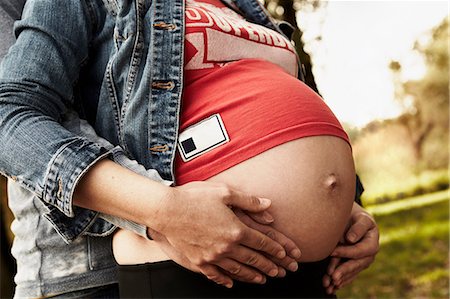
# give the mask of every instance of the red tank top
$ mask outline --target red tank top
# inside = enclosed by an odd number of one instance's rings
[[[176,183],[180,185],[192,181],[206,179],[237,164],[280,144],[296,139],[309,136],[328,135],[340,137],[349,142],[348,137],[339,122],[321,98],[302,82],[297,79],[297,57],[290,42],[279,33],[244,20],[241,16],[218,0],[204,0],[200,1],[186,0],[185,81],[181,110],[179,150],[176,157],[175,166]],[[186,139],[185,132],[190,132],[208,120],[215,119],[218,114],[223,122],[216,122],[219,132],[223,131],[227,138],[219,144],[200,144],[204,136],[210,134],[209,129],[196,131],[192,138]],[[199,153],[192,158],[186,159],[185,151],[189,146],[189,150],[197,149]],[[198,144],[203,147],[199,151]]]

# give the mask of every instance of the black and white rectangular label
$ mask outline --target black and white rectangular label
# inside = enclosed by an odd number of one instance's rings
[[[229,142],[229,138],[222,120],[219,114],[215,114],[210,117],[198,123],[187,128],[179,135],[178,144],[178,148],[183,161],[187,162],[225,143]]]

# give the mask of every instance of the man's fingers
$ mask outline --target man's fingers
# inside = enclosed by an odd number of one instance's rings
[[[348,285],[354,281],[352,280],[355,280],[357,276],[357,273],[347,278],[345,278],[339,286],[339,288],[341,288],[347,285]]]
[[[334,272],[333,271],[332,277],[333,281],[339,282],[348,275],[353,275],[353,273],[358,273],[360,272],[369,266],[373,261],[374,257],[372,255],[371,257],[361,258],[363,259],[351,260],[347,261],[338,266]]]
[[[351,259],[340,264],[336,266],[333,265],[329,266],[328,273],[331,277],[331,281],[329,287],[325,286],[330,294],[335,291],[352,282],[362,270],[366,269],[373,262],[375,257],[374,254],[366,257],[357,259]],[[330,264],[334,261],[332,260]],[[333,266],[335,268],[333,271]]]
[[[233,258],[237,261],[243,264],[253,268],[271,277],[277,276],[279,272],[277,265],[267,258],[261,254],[255,251],[245,247],[241,246],[240,248],[236,249],[233,253]]]
[[[275,258],[273,257],[269,257],[265,255],[267,257],[278,266],[279,274],[275,277],[285,277],[286,275],[286,271],[294,272],[298,270],[299,266],[299,263],[295,260],[288,256],[282,259]]]
[[[327,294],[332,295],[330,294],[334,294],[336,290],[334,285],[330,285],[330,286],[326,288],[326,290]]]
[[[228,273],[232,278],[243,282],[261,284],[266,281],[265,276],[258,271],[253,268],[248,267],[243,264],[231,259],[226,259],[217,263],[217,265]]]
[[[263,254],[272,261],[279,266],[279,273],[276,277],[284,277],[286,273],[285,269],[292,272],[297,271],[298,267],[298,260],[300,259],[301,253],[295,243],[288,238],[271,227],[262,225],[255,222],[248,216],[241,211],[239,212],[237,211],[236,213],[241,221],[249,227],[257,230],[265,234],[270,238],[274,240],[284,247],[284,249],[291,255],[287,255],[283,258],[279,258]],[[295,258],[291,257],[294,254]]]
[[[262,232],[272,239],[279,243],[284,249],[291,259],[290,258],[290,263],[294,262],[292,259],[296,260],[295,261],[299,261],[301,257],[301,252],[298,246],[290,239],[283,234],[280,233],[274,229],[269,227],[264,227],[266,228],[259,230]]]
[[[358,272],[354,273],[353,273],[343,276],[340,281],[335,282],[333,281],[332,285],[337,289],[339,289],[349,284],[358,276]]]
[[[339,263],[341,259],[338,257],[332,257],[328,266],[327,271],[328,275],[332,275]]]
[[[297,260],[298,262],[301,256],[301,252],[297,245],[290,239],[283,234],[271,227],[266,225],[262,225],[253,221],[253,218],[246,214],[241,211],[236,211],[235,213],[243,223],[249,227],[254,229],[264,234],[279,243],[285,250],[288,255],[293,259]],[[289,264],[295,261],[291,260],[290,259]]]
[[[355,243],[359,241],[366,233],[368,231],[372,229],[376,226],[375,222],[372,217],[368,214],[364,212],[362,212],[355,216],[354,217],[354,221],[350,228],[348,230],[346,234],[346,240],[351,243]]]
[[[328,288],[331,284],[331,279],[329,275],[325,274],[322,279],[323,286],[324,288]]]
[[[337,290],[354,280],[360,272],[366,268],[372,263],[379,248],[379,233],[374,219],[370,215],[359,208],[360,212],[356,211],[351,218],[351,224],[344,236],[344,240],[335,249],[331,255],[333,257],[328,267],[327,272],[331,277],[325,275],[323,279],[323,283],[328,294],[332,294]],[[340,261],[333,258],[343,258]]]
[[[226,286],[227,288],[231,288],[233,285],[233,280],[228,276],[223,273],[215,266],[210,265],[206,265],[199,268],[202,274],[203,274],[210,280],[211,280],[220,285]]]
[[[286,252],[282,245],[277,242],[266,235],[254,229],[245,226],[242,236],[241,240],[241,244],[246,246],[257,251],[260,251],[269,255],[277,258],[282,259],[286,256]]]
[[[226,204],[233,207],[243,209],[241,210],[257,213],[262,212],[271,206],[271,199],[259,198],[242,192],[225,188],[224,190],[227,194],[223,196],[225,203]]]
[[[358,259],[363,258],[369,256],[374,256],[378,252],[379,248],[378,236],[378,232],[375,228],[366,233],[362,240],[355,244],[349,245],[338,245],[332,253],[332,256],[348,258],[354,259]]]
[[[252,219],[258,223],[268,225],[274,222],[274,219],[272,215],[268,212],[266,211],[262,211],[264,212],[255,213],[249,212],[245,213]]]

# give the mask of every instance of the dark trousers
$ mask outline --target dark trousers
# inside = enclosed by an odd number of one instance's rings
[[[312,263],[301,263],[298,272],[288,272],[287,276],[283,278],[268,278],[266,284],[262,285],[251,284],[247,283],[235,282],[233,288],[229,289],[216,284],[200,274],[195,273],[184,268],[171,261],[136,265],[119,266],[119,289],[121,298],[336,298],[336,295],[327,295],[322,285],[322,277],[326,272],[328,260]]]

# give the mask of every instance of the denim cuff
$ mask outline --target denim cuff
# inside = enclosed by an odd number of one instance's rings
[[[43,198],[50,212],[43,216],[50,221],[56,230],[68,244],[81,235],[104,236],[109,234],[119,227],[129,230],[149,240],[146,226],[132,221],[86,209],[73,206],[72,198],[74,190],[82,176],[97,162],[106,157],[118,164],[136,173],[169,186],[174,182],[163,180],[155,169],[147,169],[136,161],[128,158],[120,146],[115,147],[106,140],[98,136],[95,131],[86,121],[81,119],[76,114],[68,112],[64,117],[63,126],[78,136],[75,140],[69,143],[57,153],[51,163],[46,177]]]
[[[74,207],[74,217],[68,217],[55,207],[51,206],[49,208],[49,212],[43,215],[52,225],[56,231],[68,245],[81,235],[86,233],[86,234],[98,236],[106,236],[113,232],[116,228],[116,226],[100,218],[99,217],[99,212],[77,207]],[[92,231],[98,232],[94,234],[90,234],[87,232]]]
[[[153,240],[147,233],[147,227],[144,225],[125,219],[113,216],[106,214],[100,213],[98,219],[106,222],[116,227],[122,228],[132,232],[148,240]],[[93,227],[86,232],[87,235],[97,236],[101,236],[101,233],[106,234],[98,229],[104,230],[104,227],[99,227],[95,228]]]
[[[147,169],[135,161],[127,157],[120,146],[113,147],[98,136],[94,140],[105,146],[103,148],[95,143],[79,143],[73,147],[71,144],[63,150],[65,156],[58,155],[52,165],[58,169],[65,169],[64,174],[71,174],[67,181],[74,182],[67,185],[67,189],[62,191],[63,201],[56,196],[55,204],[47,200],[49,211],[44,217],[53,224],[53,226],[66,243],[73,242],[79,235],[104,236],[109,235],[118,227],[131,231],[151,241],[151,237],[147,233],[147,226],[132,221],[86,209],[72,206],[72,200],[73,190],[84,173],[99,160],[107,156],[116,163],[134,172],[161,183],[169,186],[174,182],[163,180],[155,169]],[[82,160],[79,155],[81,150],[80,147],[86,147],[99,150],[96,157],[94,151],[88,151],[87,156],[91,159],[83,159],[84,163],[65,165],[68,161],[64,158]],[[64,176],[55,172],[49,172],[49,180],[51,173],[53,182],[64,179],[57,176]],[[67,169],[57,167],[69,167],[70,171],[66,171]],[[87,137],[88,135],[85,131],[83,136]],[[95,138],[88,136],[92,140]],[[71,168],[70,165],[76,165]],[[71,156],[75,153],[75,157]]]
[[[72,201],[74,190],[82,176],[98,161],[111,154],[107,149],[97,144],[88,141],[78,136],[77,138],[62,148],[55,156],[50,163],[45,180],[42,197],[45,203],[55,207],[67,217],[75,217]]]

